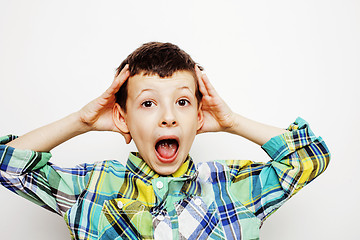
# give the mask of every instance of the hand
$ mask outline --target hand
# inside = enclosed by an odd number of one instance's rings
[[[127,144],[131,141],[131,135],[128,133],[124,133],[119,130],[115,125],[113,121],[113,108],[116,102],[116,98],[115,95],[118,91],[123,83],[128,79],[130,73],[128,69],[128,65],[126,65],[119,74],[115,77],[113,82],[111,86],[99,97],[89,103],[85,106],[78,112],[80,117],[80,121],[87,127],[87,131],[112,131],[121,133],[124,137]]]
[[[235,123],[235,115],[232,111],[223,100],[219,96],[214,88],[211,84],[207,76],[201,72],[199,68],[195,65],[195,70],[198,78],[199,88],[203,96],[201,104],[201,108],[203,112],[204,118],[204,123],[202,127],[198,131],[198,133],[211,132],[225,131],[230,132],[233,127]]]

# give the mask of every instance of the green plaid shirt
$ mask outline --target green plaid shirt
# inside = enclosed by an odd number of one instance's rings
[[[324,171],[328,164],[330,156],[327,148],[321,137],[316,137],[303,119],[299,118],[288,128],[289,132],[273,138],[262,147],[272,159],[266,163],[257,163],[246,160],[235,160],[204,162],[195,164],[189,156],[179,170],[170,176],[159,176],[135,153],[130,153],[126,167],[116,161],[105,161],[92,164],[83,164],[71,169],[57,167],[49,162],[51,153],[15,149],[4,145],[16,137],[10,135],[0,138],[0,181],[3,186],[39,205],[64,217],[73,239],[258,239],[260,226],[264,220],[300,189]]]

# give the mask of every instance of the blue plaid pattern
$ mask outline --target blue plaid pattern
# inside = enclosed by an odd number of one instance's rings
[[[83,164],[71,169],[64,169],[56,166],[49,162],[51,154],[15,149],[4,145],[16,137],[12,136],[0,137],[0,183],[10,190],[51,211],[63,216],[69,228],[72,239],[243,239],[258,239],[261,224],[286,201],[325,170],[329,162],[330,156],[328,149],[321,137],[316,137],[310,129],[307,122],[299,118],[288,128],[289,132],[273,138],[262,147],[272,159],[266,163],[257,163],[247,160],[234,160],[206,162],[195,165],[189,156],[178,171],[170,176],[160,176],[149,167],[145,163],[137,153],[130,153],[126,167],[115,161],[105,161],[92,164]],[[163,187],[157,187],[159,181]]]

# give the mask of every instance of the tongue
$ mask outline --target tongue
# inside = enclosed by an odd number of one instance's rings
[[[164,158],[168,159],[174,156],[176,153],[178,146],[178,144],[176,140],[162,140],[156,145],[156,149],[159,154],[162,158]]]

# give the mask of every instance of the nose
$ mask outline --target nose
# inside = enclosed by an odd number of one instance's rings
[[[178,122],[177,123],[176,117],[172,109],[166,108],[168,109],[165,109],[160,120],[160,126],[163,127],[170,127],[177,126]]]
[[[161,126],[167,127],[170,126],[168,127],[172,126],[176,126],[177,124],[178,123],[174,120],[164,120],[161,122]]]

